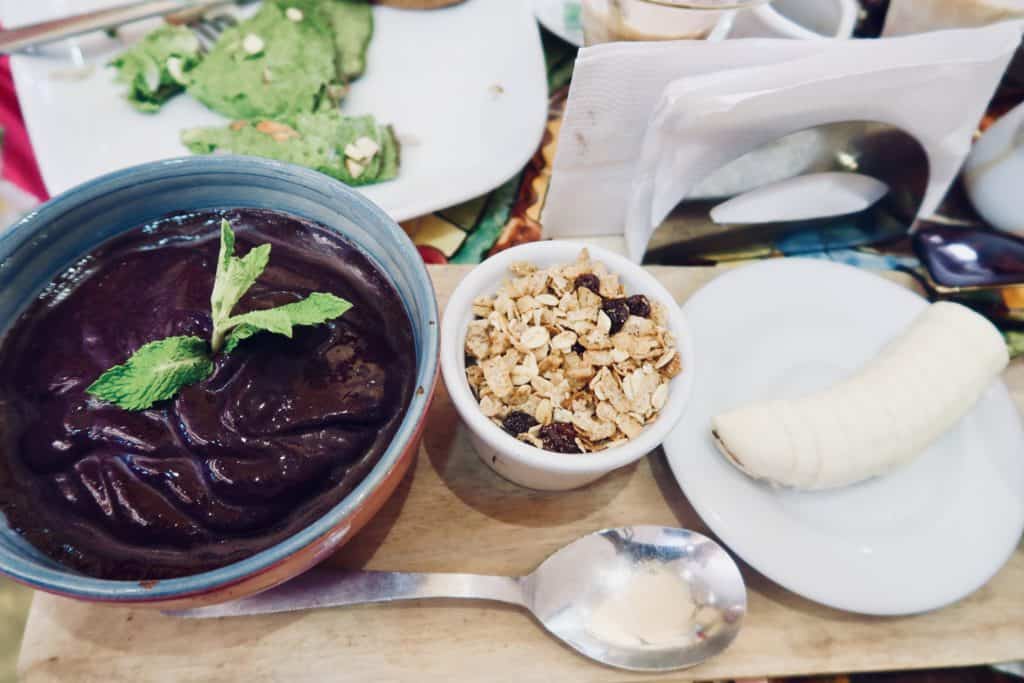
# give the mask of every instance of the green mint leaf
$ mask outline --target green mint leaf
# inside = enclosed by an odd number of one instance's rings
[[[259,328],[246,324],[241,324],[232,330],[227,337],[226,342],[223,348],[223,352],[227,354],[234,352],[239,343],[261,331]]]
[[[139,348],[127,361],[106,371],[86,389],[89,394],[127,410],[143,410],[149,408],[155,403],[172,397],[184,386],[198,382],[208,377],[215,368],[209,354],[207,343],[199,337],[187,336],[176,336],[148,343]]]
[[[211,308],[215,319],[227,319],[234,307],[263,272],[269,261],[271,245],[265,244],[254,248],[242,258],[234,257],[235,237],[226,219],[221,225],[221,248],[213,290],[211,296]]]
[[[234,257],[235,236],[227,219],[221,222],[221,240],[215,279],[211,297],[211,311],[214,329],[211,344],[214,351],[219,351],[228,328],[227,323],[232,310],[260,276],[268,264],[271,248],[271,244],[264,244],[251,249],[243,258]]]
[[[232,352],[241,341],[261,331],[276,333],[291,338],[295,325],[317,325],[339,317],[352,307],[351,303],[332,294],[316,292],[301,301],[270,309],[259,310],[232,317],[227,321],[227,327],[233,328],[228,336],[224,350],[228,353]]]
[[[215,277],[215,282],[223,279],[226,275],[227,270],[234,253],[235,245],[235,236],[230,224],[226,219],[222,219],[220,235],[220,248],[218,258],[218,262]]]

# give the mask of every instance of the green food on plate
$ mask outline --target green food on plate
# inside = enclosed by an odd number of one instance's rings
[[[368,2],[356,0],[337,0],[328,4],[327,8],[334,34],[337,67],[339,75],[347,82],[360,77],[366,69],[366,54],[374,29],[372,9]]]
[[[162,27],[114,61],[123,80],[132,84],[130,99],[141,109],[154,112],[167,98],[184,89],[207,107],[233,120],[228,126],[185,129],[180,136],[186,147],[195,154],[232,153],[262,156],[311,167],[351,185],[364,185],[392,179],[398,174],[399,148],[390,126],[380,126],[372,116],[344,117],[337,108],[351,81],[364,74],[368,47],[374,31],[373,9],[368,0],[266,0],[252,17],[224,31],[208,53],[201,56],[198,41],[188,27]]]
[[[399,163],[399,148],[391,127],[378,124],[372,116],[345,117],[335,110],[296,115],[289,123],[267,120],[253,122],[237,121],[225,127],[201,127],[182,131],[182,142],[195,154],[228,153],[262,156],[315,169],[351,185],[364,185],[392,179],[397,175]]]
[[[128,85],[127,98],[138,110],[146,112],[156,112],[172,97],[183,91],[191,71],[201,62],[200,43],[191,30],[185,27],[168,25],[159,28],[147,35],[141,42],[117,56],[110,64],[118,70],[117,80]]]
[[[338,82],[347,83],[363,75],[366,68],[366,54],[374,29],[372,6],[365,0],[272,0],[285,11],[298,10],[304,18],[310,18],[321,25],[328,26],[332,32]]]
[[[266,2],[253,17],[225,31],[201,64],[190,73],[188,93],[215,111],[233,119],[275,118],[288,117],[319,108],[336,76],[332,35],[328,27],[313,16],[304,16],[298,20],[289,19],[285,9],[275,2]]]

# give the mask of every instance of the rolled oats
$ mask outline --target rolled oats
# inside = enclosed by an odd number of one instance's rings
[[[550,340],[550,334],[546,327],[539,326],[530,326],[522,334],[520,341],[525,348],[531,350],[537,349],[546,345]]]
[[[628,297],[617,276],[583,250],[575,263],[542,269],[523,261],[510,266],[511,277],[494,295],[477,297],[472,303],[473,320],[468,326],[465,345],[467,379],[484,414],[501,427],[522,429],[515,437],[536,447],[563,452],[593,452],[620,445],[633,438],[655,419],[668,401],[669,381],[682,371],[682,363],[667,325],[667,311],[661,303],[639,295]]]

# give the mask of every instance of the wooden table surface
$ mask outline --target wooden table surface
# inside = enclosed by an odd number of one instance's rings
[[[549,637],[524,613],[501,605],[447,601],[360,607],[210,621],[181,620],[150,611],[88,605],[39,593],[34,599],[19,661],[20,677],[27,681],[174,681],[243,679],[249,681],[486,681],[499,682],[690,680],[962,666],[1024,658],[1024,548],[1020,548],[991,583],[956,605],[925,615],[896,618],[863,617],[817,605],[780,588],[742,564],[749,589],[749,614],[737,642],[720,657],[689,671],[659,676],[626,673],[590,663]],[[419,459],[391,499],[363,532],[328,562],[339,567],[418,571],[451,571],[508,574],[527,573],[553,550],[582,534],[604,527],[631,524],[675,525],[708,532],[678,488],[660,451],[581,490],[558,493],[528,491],[503,481],[478,461],[442,386],[435,402]],[[681,302],[722,268],[651,268]],[[445,266],[431,268],[442,304],[466,269]],[[1024,408],[1024,364],[1017,362],[1005,374],[1018,406]]]

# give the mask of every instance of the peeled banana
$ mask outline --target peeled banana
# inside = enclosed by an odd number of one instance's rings
[[[880,354],[851,376],[822,391],[796,399],[777,399],[749,404],[713,417],[712,433],[721,451],[733,464],[751,477],[798,489],[821,490],[849,485],[887,472],[914,459],[965,415],[1008,363],[1008,353],[1002,335],[988,320],[966,307],[950,302],[937,302],[925,309],[905,332],[885,346]]]

